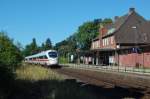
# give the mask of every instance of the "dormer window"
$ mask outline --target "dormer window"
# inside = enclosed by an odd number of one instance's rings
[[[115,30],[115,28],[112,28],[108,30],[107,34],[112,34]]]
[[[135,26],[130,27],[133,29],[134,29],[138,28]]]

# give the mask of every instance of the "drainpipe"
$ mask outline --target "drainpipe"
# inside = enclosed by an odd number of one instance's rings
[[[116,50],[120,48],[120,45],[118,44],[115,51],[115,55],[117,59],[116,58],[116,62],[118,66],[118,72],[119,70],[119,52],[120,51]]]

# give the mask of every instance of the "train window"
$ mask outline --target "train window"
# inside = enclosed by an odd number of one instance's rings
[[[57,57],[57,53],[55,52],[49,52],[48,55],[49,53],[49,57],[56,58]]]
[[[46,55],[42,56],[45,58],[43,59],[48,59]]]
[[[43,59],[43,56],[38,57],[41,59]]]

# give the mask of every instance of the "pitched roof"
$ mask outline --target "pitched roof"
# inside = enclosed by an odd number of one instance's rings
[[[109,32],[110,28],[115,28],[115,31],[112,33],[108,33],[104,36],[102,37],[105,38],[109,36],[114,35],[115,35],[115,37],[116,43],[121,44],[143,44],[150,43],[150,21],[145,20],[142,16],[141,16],[132,8],[130,8],[129,13],[128,13],[123,16],[119,17],[115,17],[115,21],[111,24],[105,27],[106,28],[107,28]]]
[[[99,40],[99,36],[97,36],[97,37],[92,40],[95,41]]]
[[[148,29],[149,25],[145,19],[137,13],[134,11],[131,13],[130,13],[126,20],[122,24],[118,29],[118,30],[113,33],[115,33],[114,36],[115,34],[116,43],[134,43],[138,44],[143,43],[148,43],[148,42],[150,43],[147,39],[147,41],[143,40],[143,38],[144,40],[143,35],[148,35],[146,36],[150,35],[150,31],[149,27]]]
[[[142,41],[140,42],[146,43],[150,43],[150,22],[146,22],[142,24],[141,25],[140,30],[141,34],[140,32],[140,36],[142,39],[141,38]]]
[[[150,21],[149,21],[145,19],[134,10],[134,8],[130,8],[128,13],[124,15],[119,17],[115,17],[115,19],[113,23],[105,25],[104,27],[108,30],[108,32],[113,28],[115,29],[112,33],[107,33],[107,34],[102,37],[105,38],[109,36],[114,35],[115,37],[115,42],[118,44],[145,44],[149,43],[150,45]],[[98,39],[97,37],[95,40]]]
[[[115,26],[116,30],[120,28],[121,25],[125,22],[129,15],[127,14],[123,15],[125,16],[117,17],[117,19],[115,19],[114,24],[114,28]]]
[[[130,14],[126,14],[123,16],[118,17],[120,16],[116,16],[114,22],[110,24],[108,24],[104,27],[108,30],[111,30],[109,29],[114,28],[116,30],[112,33],[110,33],[112,34],[108,33],[102,37],[104,37],[104,38],[111,35],[115,33],[115,32],[116,31],[122,26],[120,25],[124,25],[123,24],[127,19],[129,15]]]

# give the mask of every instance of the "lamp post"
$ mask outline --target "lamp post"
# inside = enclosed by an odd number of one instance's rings
[[[143,74],[145,72],[144,63],[144,47],[142,53],[143,51]]]
[[[145,44],[147,41],[147,37],[146,33],[143,33],[143,40]],[[143,74],[145,72],[144,63],[144,58],[145,60],[144,55],[144,47],[142,51],[143,53]]]
[[[117,45],[117,47],[115,51],[116,61],[116,62],[118,66],[118,72],[119,70],[119,51],[120,45]]]
[[[78,47],[76,50],[78,59],[77,58],[77,63],[79,66],[80,62],[80,54],[79,56],[80,49]]]

